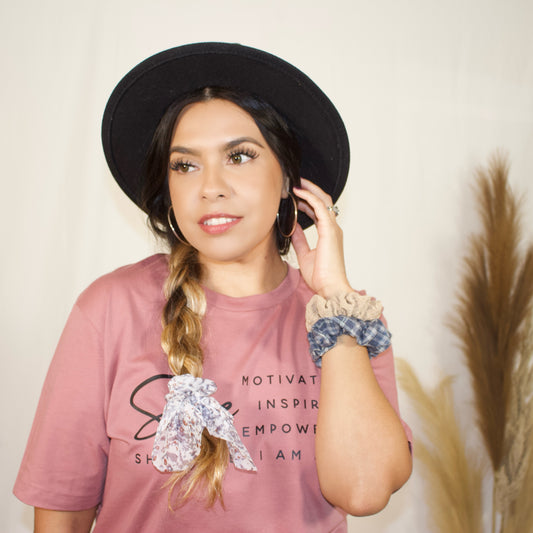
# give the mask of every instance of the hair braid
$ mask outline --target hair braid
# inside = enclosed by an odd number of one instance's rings
[[[167,299],[162,318],[163,328],[161,344],[167,354],[170,370],[177,375],[188,373],[196,377],[202,376],[203,356],[200,344],[202,331],[201,320],[205,310],[205,296],[200,284],[201,270],[196,250],[179,242],[168,223],[167,215],[171,202],[169,193],[168,174],[169,152],[172,136],[181,112],[189,105],[214,99],[221,99],[234,103],[250,115],[278,160],[291,188],[300,184],[300,148],[297,138],[285,120],[267,103],[249,94],[218,87],[208,87],[190,93],[170,106],[161,119],[152,139],[143,167],[143,180],[142,207],[148,215],[150,225],[156,235],[165,239],[171,250],[169,262],[169,275],[165,284],[165,295]],[[200,454],[187,471],[173,473],[170,478],[169,505],[173,490],[178,485],[181,504],[199,488],[205,489],[208,506],[213,505],[218,498],[223,505],[222,492],[222,481],[229,459],[229,453],[226,441],[212,437],[204,429]],[[283,236],[280,231],[276,231],[276,241],[280,254],[287,254],[291,239]],[[291,208],[283,209],[284,203],[292,207],[290,201],[280,204],[280,222],[283,228],[287,227],[286,215],[293,212]],[[288,227],[293,226],[289,217]]]
[[[162,347],[167,354],[169,366],[172,372],[177,375],[188,373],[196,377],[201,377],[203,368],[203,352],[200,344],[202,332],[201,320],[205,310],[205,295],[200,285],[201,269],[195,249],[181,244],[174,247],[169,258],[169,273],[164,289],[167,300],[162,316],[163,330],[161,340]],[[204,428],[200,454],[186,471],[173,473],[168,483],[170,487],[169,496],[169,505],[172,509],[171,499],[174,488],[181,482],[178,499],[183,503],[199,486],[206,487],[207,505],[212,506],[218,498],[223,506],[222,482],[229,459],[229,453],[226,441],[212,436]]]

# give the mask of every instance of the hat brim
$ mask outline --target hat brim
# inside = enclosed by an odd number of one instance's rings
[[[119,83],[110,97],[103,116],[102,137],[105,156],[110,169],[118,184],[131,200],[140,205],[142,186],[142,166],[153,135],[161,118],[171,104],[192,91],[209,86],[237,89],[259,97],[276,109],[286,120],[298,139],[302,152],[301,176],[313,181],[329,194],[335,203],[343,190],[348,174],[350,156],[347,133],[341,117],[327,96],[309,77],[287,62],[266,52],[237,44],[221,43],[198,43],[173,48],[150,57],[131,70]],[[304,228],[312,223],[308,217],[300,212],[299,221]]]

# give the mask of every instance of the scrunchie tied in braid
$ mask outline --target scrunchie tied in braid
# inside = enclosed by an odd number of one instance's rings
[[[200,343],[202,335],[202,319],[205,309],[205,295],[200,283],[201,269],[195,248],[178,245],[174,246],[169,257],[169,273],[164,289],[167,300],[162,317],[163,328],[161,342],[163,349],[167,355],[170,369],[177,377],[187,373],[196,378],[202,377],[203,367],[203,354]],[[229,460],[229,453],[227,441],[211,435],[204,429],[202,434],[200,452],[186,470],[172,473],[169,482],[169,506],[174,488],[179,487],[181,504],[198,489],[205,489],[207,506],[212,506],[218,498],[223,505],[222,482]]]
[[[233,423],[233,416],[211,396],[217,389],[216,384],[212,380],[192,377],[189,373],[173,377],[168,384],[169,392],[166,397],[166,405],[156,433],[152,455],[153,465],[162,472],[182,471],[187,470],[200,453],[201,447],[201,437],[204,427],[211,435],[226,440],[229,449],[231,460],[237,468],[245,470],[257,470],[246,448],[240,439]]]

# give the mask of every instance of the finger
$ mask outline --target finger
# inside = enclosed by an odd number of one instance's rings
[[[335,207],[331,196],[326,193],[318,186],[312,182],[301,177],[302,182],[302,186],[314,194],[323,201],[330,215],[336,218],[339,213],[338,209]]]
[[[319,198],[313,193],[307,190],[294,188],[293,191],[300,199],[305,201],[313,209],[315,217],[319,220],[335,220],[335,215],[331,216],[332,214],[331,211],[327,209],[326,204],[323,199]],[[330,196],[324,195],[328,198]],[[304,210],[302,205],[302,210]]]
[[[316,217],[313,208],[306,202],[302,200],[298,200],[297,205],[298,210],[306,214],[315,223],[317,222]]]
[[[324,190],[314,183],[302,177],[301,179],[302,188],[307,190],[311,192],[316,196],[322,200],[327,205],[332,205],[333,203],[331,196],[324,191]]]
[[[300,224],[296,224],[296,227],[291,239],[292,244],[297,257],[300,257],[310,251],[310,247],[304,232]]]

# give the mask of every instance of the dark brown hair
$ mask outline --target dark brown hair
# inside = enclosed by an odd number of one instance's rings
[[[256,97],[233,90],[217,87],[208,87],[193,92],[171,105],[161,120],[153,137],[144,165],[144,185],[141,202],[142,208],[148,215],[149,222],[154,232],[165,239],[171,248],[178,242],[168,224],[167,215],[170,204],[168,185],[168,167],[170,143],[177,118],[184,108],[190,104],[217,99],[227,100],[237,105],[249,114],[253,119],[267,143],[274,153],[285,175],[289,181],[289,190],[300,184],[300,164],[301,156],[298,141],[286,122],[269,104]],[[289,234],[294,222],[294,212],[292,201],[290,198],[280,201],[279,224],[283,229],[283,233]],[[290,238],[283,237],[278,229],[276,236],[277,247],[281,254],[287,254],[290,244]]]
[[[149,215],[149,222],[156,234],[166,239],[170,247],[169,272],[164,289],[166,301],[163,311],[161,344],[168,358],[169,367],[174,375],[190,374],[201,378],[203,371],[203,353],[201,345],[202,329],[202,319],[205,309],[205,295],[201,286],[201,270],[197,250],[179,241],[174,235],[168,223],[167,214],[171,204],[167,176],[171,138],[181,111],[189,104],[216,99],[223,99],[234,103],[250,114],[278,160],[284,174],[289,179],[289,191],[295,185],[299,185],[300,152],[298,143],[286,123],[272,107],[256,98],[225,89],[215,88],[204,88],[174,103],[163,116],[153,138],[145,164],[145,183],[142,200],[142,207]],[[173,489],[178,488],[177,500],[181,505],[192,495],[204,489],[207,505],[211,506],[219,499],[223,505],[222,482],[229,459],[229,453],[226,441],[212,436],[204,429],[200,453],[186,471],[174,472],[169,479],[169,506],[172,507]],[[280,201],[278,225],[283,229],[276,231],[277,247],[281,254],[287,253],[291,240],[280,233],[289,234],[294,222],[293,201],[289,198]]]

